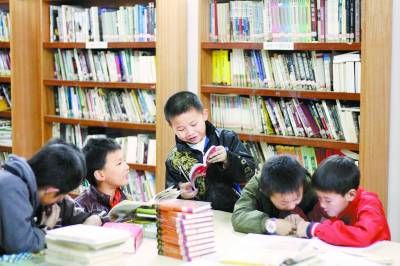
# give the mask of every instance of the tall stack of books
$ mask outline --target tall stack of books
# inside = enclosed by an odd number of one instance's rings
[[[213,213],[209,202],[205,202],[188,200],[175,199],[161,202],[157,206],[157,216],[158,214],[157,230],[158,254],[183,260],[190,261],[195,258],[215,252],[215,243],[214,232]]]
[[[48,231],[46,238],[47,247],[45,260],[48,264],[55,265],[77,266],[102,265],[121,265],[122,256],[124,249],[124,244],[130,239],[131,234],[127,231],[117,229],[86,225],[74,225]]]

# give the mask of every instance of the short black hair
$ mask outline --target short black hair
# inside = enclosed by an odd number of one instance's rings
[[[177,93],[176,93],[169,97],[164,107],[164,112],[165,118],[169,124],[171,120],[171,119],[179,115],[188,111],[193,108],[201,113],[204,109],[203,105],[197,95],[191,92],[187,91],[182,91]]]
[[[80,185],[86,173],[86,163],[82,151],[72,144],[69,144],[60,139],[54,139],[50,141],[27,161],[35,175],[38,188],[53,187],[59,189],[58,194],[65,194],[71,191]]]
[[[103,169],[106,163],[106,158],[108,154],[117,150],[121,150],[121,146],[113,139],[109,138],[92,138],[87,141],[85,146],[83,147],[83,151],[86,161],[87,169],[87,173],[86,178],[91,185],[97,187],[97,183],[96,179],[94,175],[95,171]]]
[[[260,190],[268,197],[275,193],[288,193],[297,191],[299,188],[305,184],[306,178],[310,176],[307,170],[295,159],[291,156],[287,155],[279,155],[271,158],[265,163],[262,169],[260,183]]]
[[[320,165],[314,173],[312,179],[312,184],[315,189],[320,191],[329,192],[335,192],[343,196],[351,189],[358,189],[360,181],[360,174],[359,170],[357,166],[352,159],[344,156],[334,155],[325,159]]]

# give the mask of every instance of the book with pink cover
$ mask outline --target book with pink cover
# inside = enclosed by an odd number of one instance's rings
[[[141,244],[143,240],[143,228],[138,225],[130,223],[121,223],[107,222],[102,226],[108,228],[112,228],[129,232],[131,236],[131,240],[127,241],[126,247],[127,246],[125,251],[134,253],[138,249]]]
[[[205,176],[208,167],[207,160],[209,159],[210,155],[216,151],[216,146],[212,145],[205,153],[203,157],[203,163],[197,163],[193,165],[189,173],[189,180],[191,183],[193,188],[195,188],[195,182],[198,176]]]
[[[159,203],[156,206],[159,211],[172,211],[190,213],[198,213],[203,211],[207,211],[211,209],[211,203],[209,202],[191,200],[177,199],[173,199],[171,200],[166,200]]]

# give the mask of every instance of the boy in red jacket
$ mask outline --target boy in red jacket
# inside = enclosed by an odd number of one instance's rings
[[[331,219],[316,223],[301,221],[297,223],[296,235],[299,237],[306,237],[310,238],[314,236],[328,243],[335,245],[360,247],[367,246],[381,240],[390,240],[391,236],[383,208],[378,196],[374,193],[368,192],[359,187],[360,177],[359,169],[350,158],[335,155],[325,159],[315,172],[312,178],[312,184],[316,191],[321,206]]]

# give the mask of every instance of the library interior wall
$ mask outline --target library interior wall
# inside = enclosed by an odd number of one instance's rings
[[[390,118],[389,149],[388,182],[388,203],[387,214],[391,231],[392,240],[400,242],[400,217],[399,213],[400,195],[399,191],[400,185],[400,166],[399,162],[400,158],[400,107],[399,103],[400,95],[400,77],[399,73],[400,65],[400,32],[396,26],[400,24],[400,1],[393,1],[392,26],[392,45],[391,88]]]

